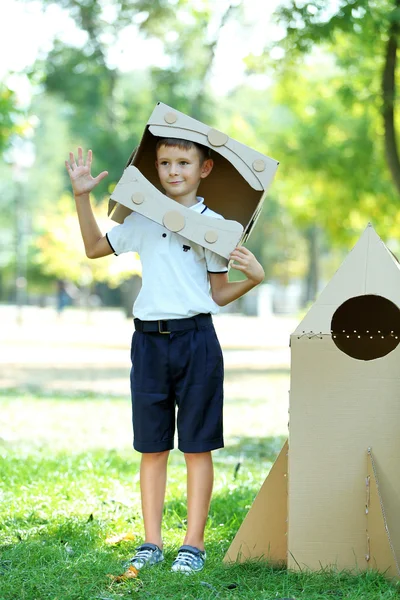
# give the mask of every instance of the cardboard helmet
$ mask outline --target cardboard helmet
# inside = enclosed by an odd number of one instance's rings
[[[123,175],[110,198],[108,214],[115,221],[121,224],[130,212],[136,211],[168,227],[170,221],[182,235],[223,256],[227,257],[234,247],[246,241],[254,227],[268,189],[273,179],[279,162],[258,152],[220,132],[162,103],[157,104],[147,123],[139,145],[130,156]],[[157,141],[161,138],[173,138],[191,141],[211,149],[214,167],[209,176],[201,181],[197,194],[205,198],[205,204],[212,210],[222,215],[226,221],[201,215],[184,207],[164,195],[155,166]],[[167,213],[173,213],[167,222],[164,217]]]

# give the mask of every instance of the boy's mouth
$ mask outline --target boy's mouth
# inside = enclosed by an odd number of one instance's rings
[[[171,184],[176,184],[183,183],[183,181],[171,181],[167,183]]]

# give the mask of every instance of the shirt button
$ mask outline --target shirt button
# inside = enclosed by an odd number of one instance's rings
[[[163,232],[162,237],[166,238],[164,237],[167,237],[167,235],[168,234],[164,233]]]

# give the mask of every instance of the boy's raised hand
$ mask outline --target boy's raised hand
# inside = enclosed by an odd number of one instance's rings
[[[65,165],[69,175],[75,197],[90,193],[97,184],[108,175],[108,171],[103,171],[96,177],[92,177],[91,173],[92,153],[91,149],[88,152],[84,163],[82,148],[78,146],[78,159],[76,163],[75,156],[71,151],[69,154],[69,161],[65,161]]]
[[[243,272],[247,278],[257,284],[261,283],[263,281],[265,274],[262,266],[251,252],[243,246],[239,246],[234,249],[230,255],[229,259],[236,262],[231,262],[231,267]]]

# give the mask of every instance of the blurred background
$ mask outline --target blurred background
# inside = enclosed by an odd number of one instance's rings
[[[79,386],[72,365],[96,369],[123,364],[121,375],[126,390],[126,354],[132,331],[130,320],[133,301],[141,286],[141,264],[134,254],[91,261],[85,257],[64,160],[79,144],[94,151],[94,175],[106,168],[110,175],[96,188],[93,200],[104,233],[114,225],[107,217],[107,202],[156,102],[162,101],[280,161],[280,167],[248,245],[261,261],[266,273],[265,283],[224,310],[216,321],[229,365],[251,368],[288,368],[288,335],[370,221],[395,254],[399,248],[400,163],[396,144],[398,120],[395,110],[396,56],[400,11],[395,0],[329,0],[323,1],[243,0],[3,0],[0,33],[0,248],[1,386],[39,385],[46,370],[48,386]],[[94,372],[81,370],[81,386],[93,388]],[[99,374],[102,389],[113,389],[114,382]],[[57,380],[57,369],[63,361],[64,369]]]
[[[216,477],[208,534],[211,560],[221,560],[287,436],[290,377],[289,336],[370,221],[393,253],[400,251],[400,166],[397,141],[400,122],[396,97],[397,47],[400,30],[400,0],[1,0],[0,21],[0,505],[1,597],[18,600],[95,598],[128,598],[129,591],[113,590],[105,573],[118,572],[125,549],[108,560],[103,541],[109,534],[129,531],[141,536],[139,473],[139,455],[133,452],[129,381],[133,302],[141,286],[141,264],[133,253],[90,261],[86,258],[64,161],[78,145],[94,151],[93,174],[108,170],[110,175],[96,188],[92,200],[103,233],[115,225],[107,216],[107,201],[157,101],[174,107],[281,162],[248,246],[264,265],[266,281],[214,317],[225,360],[224,449],[215,453]],[[171,454],[166,510],[168,544],[178,544],[186,521],[185,462],[180,452]],[[187,596],[201,598],[229,594],[225,572],[211,569],[208,588],[185,587]],[[259,570],[246,569],[235,575],[243,593],[266,595]],[[281,595],[324,594],[319,582],[302,580],[292,590],[280,570]],[[335,570],[334,580],[327,579],[326,597],[345,597]],[[374,597],[368,573],[368,592],[358,590],[353,597]],[[380,579],[378,597],[393,597],[393,589],[385,595]],[[154,594],[159,598],[158,579],[154,581]],[[244,577],[254,572],[253,584]]]

